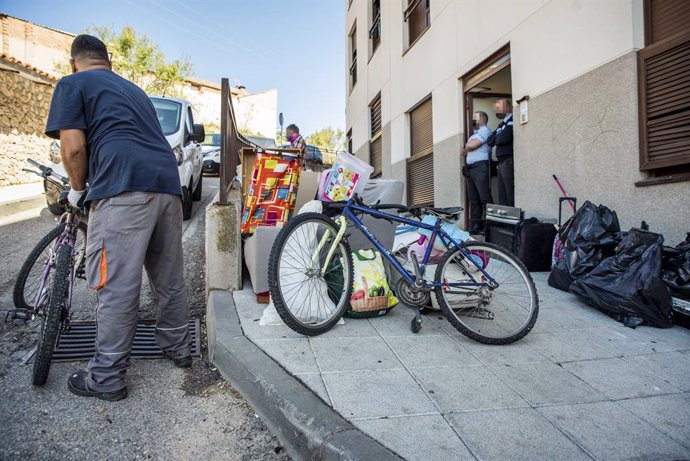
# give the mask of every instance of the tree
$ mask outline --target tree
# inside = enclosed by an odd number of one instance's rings
[[[318,130],[312,133],[305,138],[308,144],[311,144],[323,149],[333,152],[339,151],[343,151],[346,149],[345,144],[345,135],[342,129],[338,128],[336,131],[331,126]]]
[[[141,87],[146,93],[173,96],[181,96],[181,85],[192,72],[192,65],[187,57],[168,61],[157,45],[147,35],[138,35],[131,26],[126,26],[118,33],[107,27],[94,27],[93,30],[87,29],[86,33],[99,37],[106,45],[112,56],[113,71]],[[56,70],[64,75],[70,72],[66,64],[60,64],[56,66]]]

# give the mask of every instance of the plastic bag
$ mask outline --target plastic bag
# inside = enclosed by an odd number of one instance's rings
[[[615,247],[621,237],[620,228],[616,212],[603,205],[596,206],[587,200],[570,219],[559,229],[559,235],[563,243],[560,257],[551,271],[548,281],[550,286],[567,291],[574,280],[589,273],[606,258],[614,254]]]
[[[588,274],[574,281],[570,287],[570,291],[591,305],[633,328],[638,325],[645,324],[663,328],[672,327],[672,302],[669,288],[661,278],[661,261],[663,242],[663,236],[638,229],[631,229],[617,247],[615,256],[606,259]]]
[[[376,315],[380,315],[379,311],[390,309],[398,304],[398,301],[390,289],[386,276],[382,258],[380,253],[372,249],[367,250],[360,250],[353,252],[354,275],[353,288],[350,302],[352,311],[360,313],[367,312],[376,312]]]
[[[676,297],[690,301],[690,232],[688,232],[686,239],[674,248],[668,247],[663,247],[662,260],[662,268],[661,277],[671,290],[673,295]]]

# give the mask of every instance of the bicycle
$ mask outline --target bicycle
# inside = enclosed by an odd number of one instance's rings
[[[331,215],[340,214],[334,219],[322,213],[303,213],[292,218],[280,232],[271,251],[268,271],[270,291],[278,314],[289,327],[303,335],[318,335],[327,331],[339,321],[349,305],[353,278],[352,254],[345,233],[348,220],[363,234],[401,276],[395,287],[396,296],[404,303],[418,309],[411,323],[412,333],[420,332],[422,324],[422,309],[429,303],[432,290],[445,317],[459,332],[472,339],[485,344],[510,344],[530,333],[538,317],[538,297],[535,285],[527,269],[514,255],[494,244],[475,241],[457,241],[442,227],[447,219],[457,218],[461,209],[447,210],[432,208],[410,209],[402,205],[388,204],[365,205],[356,194],[349,201],[328,204],[326,211]],[[410,226],[430,234],[429,243],[421,263],[412,257],[413,273],[408,272],[389,250],[364,226],[358,216],[366,215]],[[438,238],[448,250],[437,265],[433,281],[425,280],[424,275],[429,263],[431,251]],[[390,209],[412,214],[417,220],[381,211]],[[434,225],[420,221],[424,213],[436,217]]]
[[[38,288],[29,309],[31,320],[43,315],[42,330],[36,351],[32,379],[33,385],[40,386],[45,384],[49,373],[53,352],[58,342],[59,336],[69,328],[73,289],[78,266],[84,258],[84,250],[77,247],[78,232],[84,232],[81,221],[81,211],[71,206],[66,198],[68,191],[62,191],[59,202],[68,209],[60,219],[55,231],[49,234],[42,240],[49,249]],[[27,170],[45,178],[56,178],[64,184],[68,183],[67,179],[56,173],[50,168],[30,159],[26,160],[41,171]],[[54,234],[58,235],[49,240]],[[36,257],[43,253],[42,250]]]
[[[53,257],[56,241],[62,234],[66,225],[63,221],[59,221],[58,225],[49,231],[36,245],[29,254],[19,271],[13,289],[13,300],[16,310],[10,314],[15,318],[27,320],[34,308],[41,309],[44,295],[39,289],[44,276],[45,261]],[[85,249],[86,245],[87,224],[81,219],[77,225],[77,236],[75,245],[78,256],[76,260],[77,272],[77,278],[84,278]],[[69,183],[68,179],[56,173],[46,166],[46,171],[23,170],[36,174],[44,179],[57,185],[63,192],[67,190]],[[33,166],[37,164],[29,159]]]

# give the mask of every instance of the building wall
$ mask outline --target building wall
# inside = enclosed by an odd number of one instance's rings
[[[47,73],[55,75],[57,73],[55,67],[56,63],[66,63],[74,35],[38,25],[13,17],[0,14],[0,49],[4,55],[13,57],[18,60],[31,65]]]
[[[0,187],[9,185],[36,181],[37,177],[20,170],[29,166],[24,162],[28,156],[39,161],[48,161],[50,139],[43,135],[53,87],[47,84],[38,82],[28,78],[23,74],[5,70],[0,70],[0,153]]]
[[[668,242],[674,245],[683,239],[690,228],[690,182],[641,187],[636,187],[635,182],[643,179],[644,174],[639,171],[639,158],[638,117],[636,91],[637,86],[636,55],[631,52],[529,101],[529,124],[516,125],[515,134],[516,203],[525,209],[528,215],[553,217],[557,214],[559,192],[551,176],[555,173],[562,182],[568,193],[578,198],[580,204],[586,200],[607,205],[616,211],[623,229],[638,226],[643,219],[650,225],[651,230],[663,232]]]
[[[345,30],[349,32],[356,19],[358,47],[358,83],[352,91],[347,90],[346,127],[352,130],[353,151],[361,153],[369,137],[368,103],[381,91],[383,125],[391,124],[383,143],[390,146],[390,167],[383,166],[384,175],[405,180],[410,147],[408,110],[427,96],[432,96],[436,206],[464,205],[464,186],[460,171],[459,149],[464,140],[461,77],[505,45],[510,45],[513,101],[529,94],[529,123],[515,128],[516,202],[531,215],[557,217],[558,191],[550,175],[560,176],[571,194],[616,208],[623,227],[638,225],[643,218],[675,244],[689,228],[688,220],[677,220],[678,213],[690,214],[682,197],[690,195],[690,184],[682,183],[637,188],[634,183],[644,177],[639,168],[635,51],[643,46],[642,0],[524,0],[509,2],[502,0],[430,0],[431,26],[411,49],[404,51],[403,0],[382,0],[382,42],[372,57],[368,56],[369,0],[354,0],[346,15]],[[346,66],[349,70],[349,56],[346,52]]]

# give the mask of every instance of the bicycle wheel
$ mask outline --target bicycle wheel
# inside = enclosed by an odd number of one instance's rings
[[[326,271],[322,271],[338,230],[338,226],[332,220],[321,214],[315,213],[304,213],[293,218],[280,232],[273,246],[269,262],[268,274],[271,296],[277,311],[282,319],[291,329],[305,335],[318,335],[328,330],[339,321],[349,304],[353,280],[353,266],[350,248],[346,240],[342,239],[336,247]]]
[[[55,227],[38,242],[25,261],[18,274],[13,291],[13,299],[16,309],[27,309],[32,310],[35,306],[38,293],[44,274],[46,262],[55,257],[54,250],[54,243],[64,230],[64,223]],[[87,227],[86,223],[80,222],[77,227],[76,242],[75,247],[77,256],[76,261],[77,267],[82,267],[85,261],[84,255],[86,245]],[[44,287],[44,292],[40,298],[39,304],[46,301],[47,295]]]
[[[498,283],[498,287],[492,290],[488,286],[476,287],[452,287],[441,285],[435,288],[436,298],[444,314],[453,326],[464,335],[481,343],[498,345],[512,343],[524,337],[533,327],[538,317],[538,295],[530,274],[521,262],[514,256],[497,245],[481,242],[467,242],[465,247],[470,257],[491,277]],[[471,283],[473,277],[476,282],[487,282],[486,276],[456,248],[447,252],[442,262],[437,268],[435,282],[440,284],[461,283]]]
[[[71,267],[71,246],[62,244],[57,251],[56,265],[54,269],[54,275],[48,291],[48,300],[44,314],[41,336],[38,343],[33,370],[33,385],[38,386],[44,385],[47,379],[51,364],[52,357],[67,310],[67,303],[70,271]]]

